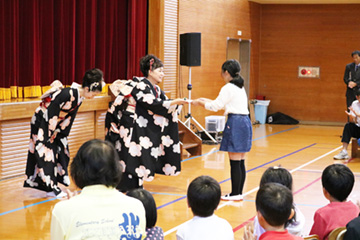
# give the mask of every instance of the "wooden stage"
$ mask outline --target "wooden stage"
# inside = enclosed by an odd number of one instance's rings
[[[228,220],[234,229],[235,239],[242,239],[243,226],[255,216],[255,205],[254,200],[261,175],[267,167],[278,165],[286,168],[292,172],[294,180],[294,185],[293,189],[296,203],[306,217],[306,224],[303,233],[307,234],[311,228],[313,215],[316,210],[328,203],[322,193],[321,172],[326,166],[335,162],[344,163],[343,161],[334,161],[333,156],[338,153],[341,145],[340,138],[342,131],[342,126],[284,125],[254,125],[253,146],[246,160],[247,176],[244,189],[245,199],[241,202],[227,202],[221,201],[218,209],[215,213],[219,216]],[[157,175],[154,181],[145,183],[145,188],[153,193],[158,207],[158,218],[157,225],[163,228],[165,235],[165,239],[172,240],[176,239],[176,231],[178,226],[192,218],[191,210],[187,207],[186,194],[187,187],[191,180],[200,175],[209,175],[218,180],[224,194],[230,191],[229,164],[227,153],[218,151],[219,145],[203,145],[202,156],[190,157],[184,156],[181,175],[174,177],[169,177]],[[0,227],[0,239],[50,239],[50,224],[52,207],[60,200],[52,198],[44,198],[45,193],[32,189],[26,189],[22,187],[24,176],[19,176],[0,181]],[[355,201],[360,200],[360,160],[355,158],[346,163],[355,174],[356,182],[350,199]],[[74,185],[70,189],[75,190]]]

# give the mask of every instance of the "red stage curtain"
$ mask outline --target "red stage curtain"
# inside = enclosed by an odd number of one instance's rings
[[[138,59],[145,54],[147,14],[147,7],[146,0],[53,0],[12,0],[10,1],[0,1],[0,76],[0,99],[6,99],[10,97],[22,97],[22,87],[24,87],[24,97],[36,97],[42,94],[41,86],[48,86],[53,80],[58,79],[64,84],[69,85],[73,82],[81,83],[85,70],[96,67],[104,71],[105,82],[110,83],[117,79],[125,79],[127,75],[127,63],[131,66],[136,61],[135,68],[139,68]]]
[[[127,42],[128,46],[127,61],[128,65],[127,66],[127,78],[129,79],[135,76],[142,76],[139,65],[139,59],[145,55],[147,51],[146,47],[147,43],[147,23],[144,24],[144,18],[147,19],[147,0],[128,0],[129,4],[128,29],[128,37]]]

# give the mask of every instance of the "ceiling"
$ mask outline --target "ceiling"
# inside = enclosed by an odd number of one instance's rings
[[[360,0],[249,0],[247,1],[255,2],[261,4],[360,4]]]

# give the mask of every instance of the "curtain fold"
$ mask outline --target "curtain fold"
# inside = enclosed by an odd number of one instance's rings
[[[127,43],[128,47],[127,60],[127,79],[131,78],[134,76],[142,76],[139,65],[140,58],[146,54],[147,32],[147,0],[128,0],[128,9],[129,14],[128,19],[128,32]]]
[[[75,0],[12,0],[10,1],[0,1],[0,75],[0,100],[20,97],[38,97],[54,80],[58,79],[65,85],[69,85],[73,82],[81,83],[84,72],[88,69],[96,67],[104,71],[105,82],[110,83],[117,79],[124,79],[128,76],[138,75],[140,57],[146,54],[146,48],[147,0]],[[132,72],[127,74],[127,70]]]

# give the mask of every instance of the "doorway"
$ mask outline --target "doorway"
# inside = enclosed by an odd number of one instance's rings
[[[241,70],[240,74],[244,79],[245,80],[244,84],[247,95],[249,95],[250,85],[250,56],[251,44],[251,40],[228,38],[227,41],[227,60],[232,59],[234,59],[238,60],[241,66]]]

